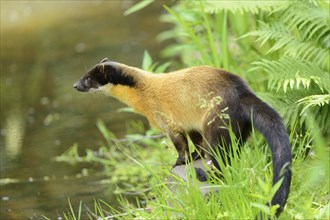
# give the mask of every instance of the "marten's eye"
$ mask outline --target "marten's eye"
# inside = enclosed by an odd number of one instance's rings
[[[88,75],[85,79],[85,83],[88,84],[92,83],[91,82],[91,77],[89,76]]]

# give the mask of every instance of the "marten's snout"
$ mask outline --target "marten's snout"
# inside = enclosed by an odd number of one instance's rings
[[[73,85],[74,89],[75,89],[79,91],[81,90],[81,86],[79,86],[79,81],[75,82]]]
[[[88,91],[88,87],[84,86],[82,82],[80,81],[82,80],[77,80],[79,81],[75,82],[73,86],[74,88],[75,89],[80,92],[87,92]]]

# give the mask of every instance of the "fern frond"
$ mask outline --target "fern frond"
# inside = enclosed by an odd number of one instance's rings
[[[312,81],[316,83],[319,87],[321,91],[326,91],[330,92],[330,74],[322,70],[319,66],[312,62],[302,61],[293,58],[288,56],[285,56],[277,60],[272,61],[263,59],[260,61],[252,63],[267,72],[271,78],[269,81],[268,87],[271,89],[276,89],[277,91],[282,88],[286,92],[288,88],[292,89],[297,88],[297,89],[301,86],[308,89]]]
[[[258,42],[259,41],[261,46],[262,46],[267,42],[271,40],[274,40],[281,39],[283,35],[289,35],[290,33],[289,29],[284,26],[285,25],[279,22],[274,22],[271,27],[271,25],[262,21],[258,21],[259,28],[257,30],[253,31],[250,32],[242,36],[242,38],[249,36],[253,36],[257,37],[256,41]]]
[[[301,99],[297,101],[298,106],[301,106],[302,108],[300,112],[300,117],[302,122],[306,121],[307,117],[308,118],[312,113],[315,120],[315,123],[321,128],[323,132],[321,133],[330,133],[330,104],[329,106],[330,100],[330,94],[324,94],[320,95],[311,95]]]
[[[315,63],[320,66],[325,67],[328,62],[329,56],[329,51],[326,49],[322,48],[310,41],[303,41],[296,39],[293,38],[284,48],[285,50],[284,55],[289,55],[296,59],[307,60],[311,62]],[[270,49],[273,49],[277,45],[283,42],[280,40]]]
[[[239,13],[244,14],[242,13],[249,12],[255,14],[259,13],[261,11],[268,12],[272,12],[286,8],[289,3],[290,5],[290,1],[271,1],[273,0],[253,1],[240,0],[230,1],[213,1],[210,0],[202,2],[205,4],[205,11],[208,13],[217,13],[223,11],[229,11],[233,13]]]
[[[322,133],[330,135],[330,106],[329,104],[325,104],[327,105],[321,107],[317,106],[313,107],[317,109],[315,109],[313,114],[315,115],[315,123],[321,128],[322,132]]]
[[[298,105],[302,105],[303,107],[301,114],[305,113],[307,109],[317,106],[322,106],[329,105],[330,103],[330,94],[322,94],[320,95],[313,95],[305,97],[297,101]]]
[[[329,53],[328,48],[324,48],[319,45],[313,41],[308,41],[302,40],[295,36],[285,24],[278,22],[271,23],[271,24],[259,21],[259,29],[255,31],[249,33],[243,36],[257,36],[256,41],[260,41],[261,46],[270,40],[275,40],[274,45],[266,53],[271,53],[278,50],[283,49],[284,51],[284,55],[289,55],[294,58],[298,58],[302,60],[308,60],[312,62],[315,62],[321,66],[325,66],[328,62],[329,58]],[[330,34],[330,29],[328,30]]]
[[[296,101],[304,97],[304,95],[299,92],[296,91],[298,90],[294,90],[286,93],[281,92],[277,93],[258,93],[258,96],[267,103],[279,112],[280,115],[282,116],[285,123],[287,125],[291,128],[295,128],[294,127],[296,123],[299,119],[302,107],[297,105]],[[302,119],[299,124],[303,124],[303,120]]]
[[[304,30],[302,37],[303,39],[308,40],[312,38],[319,40],[319,38],[325,35],[325,34],[329,34],[330,28],[330,16],[329,12],[327,8],[317,7],[307,3],[299,1],[294,4],[286,10],[285,10],[280,18],[280,20],[288,26],[292,30],[296,28],[299,30]]]
[[[296,123],[301,126],[305,123],[312,114],[316,124],[321,128],[323,133],[329,133],[330,129],[330,115],[329,94],[320,95],[316,95],[318,92],[318,90],[309,89],[311,90],[291,90],[286,93],[278,92],[280,93],[258,93],[258,96],[277,110],[283,118],[286,124],[292,129],[296,126]],[[314,102],[312,99],[314,98],[318,100]],[[302,101],[306,101],[304,105]],[[308,107],[305,105],[309,105]]]
[[[312,114],[316,124],[321,128],[324,134],[329,133],[330,125],[330,75],[329,71],[330,57],[329,51],[330,47],[330,15],[326,7],[321,7],[318,1],[291,1],[293,2],[289,7],[282,11],[274,14],[274,21],[268,23],[260,21],[258,29],[245,35],[246,36],[256,36],[261,45],[269,41],[271,46],[267,53],[272,53],[277,51],[280,57],[280,60],[269,60],[263,59],[253,64],[267,72],[270,78],[268,85],[269,89],[275,89],[280,93],[274,94],[268,94],[272,99],[274,105],[284,117],[285,121],[290,123],[292,129],[298,121],[302,128],[309,125],[305,123],[308,117]],[[281,88],[284,92],[279,92]]]

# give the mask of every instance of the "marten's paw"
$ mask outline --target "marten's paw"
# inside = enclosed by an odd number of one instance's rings
[[[207,173],[202,169],[201,168],[193,167],[195,168],[196,176],[199,181],[203,182],[207,181],[208,177]]]

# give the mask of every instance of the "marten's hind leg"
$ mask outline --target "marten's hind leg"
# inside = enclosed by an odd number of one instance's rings
[[[205,119],[203,127],[203,132],[205,139],[205,146],[208,152],[214,166],[220,171],[220,167],[218,162],[216,158],[220,157],[223,163],[230,166],[231,152],[231,140],[229,132],[230,122],[229,118],[223,115],[222,111],[226,106],[222,103],[214,108]],[[225,112],[226,114],[231,115],[230,112]],[[234,109],[229,108],[229,111]]]
[[[232,105],[228,107],[228,111],[225,112],[226,116],[219,113],[227,106],[223,103],[213,108],[214,111],[210,113],[204,122],[203,129],[203,133],[205,137],[208,148],[208,152],[210,152],[210,157],[215,167],[220,171],[220,167],[218,162],[216,158],[220,158],[225,165],[231,165],[231,160],[235,154],[235,153],[232,147],[230,132],[232,132],[237,139],[238,140],[236,152],[239,156],[240,145],[246,140],[250,133],[251,129],[251,123],[242,116],[242,111],[239,107],[239,105]]]

